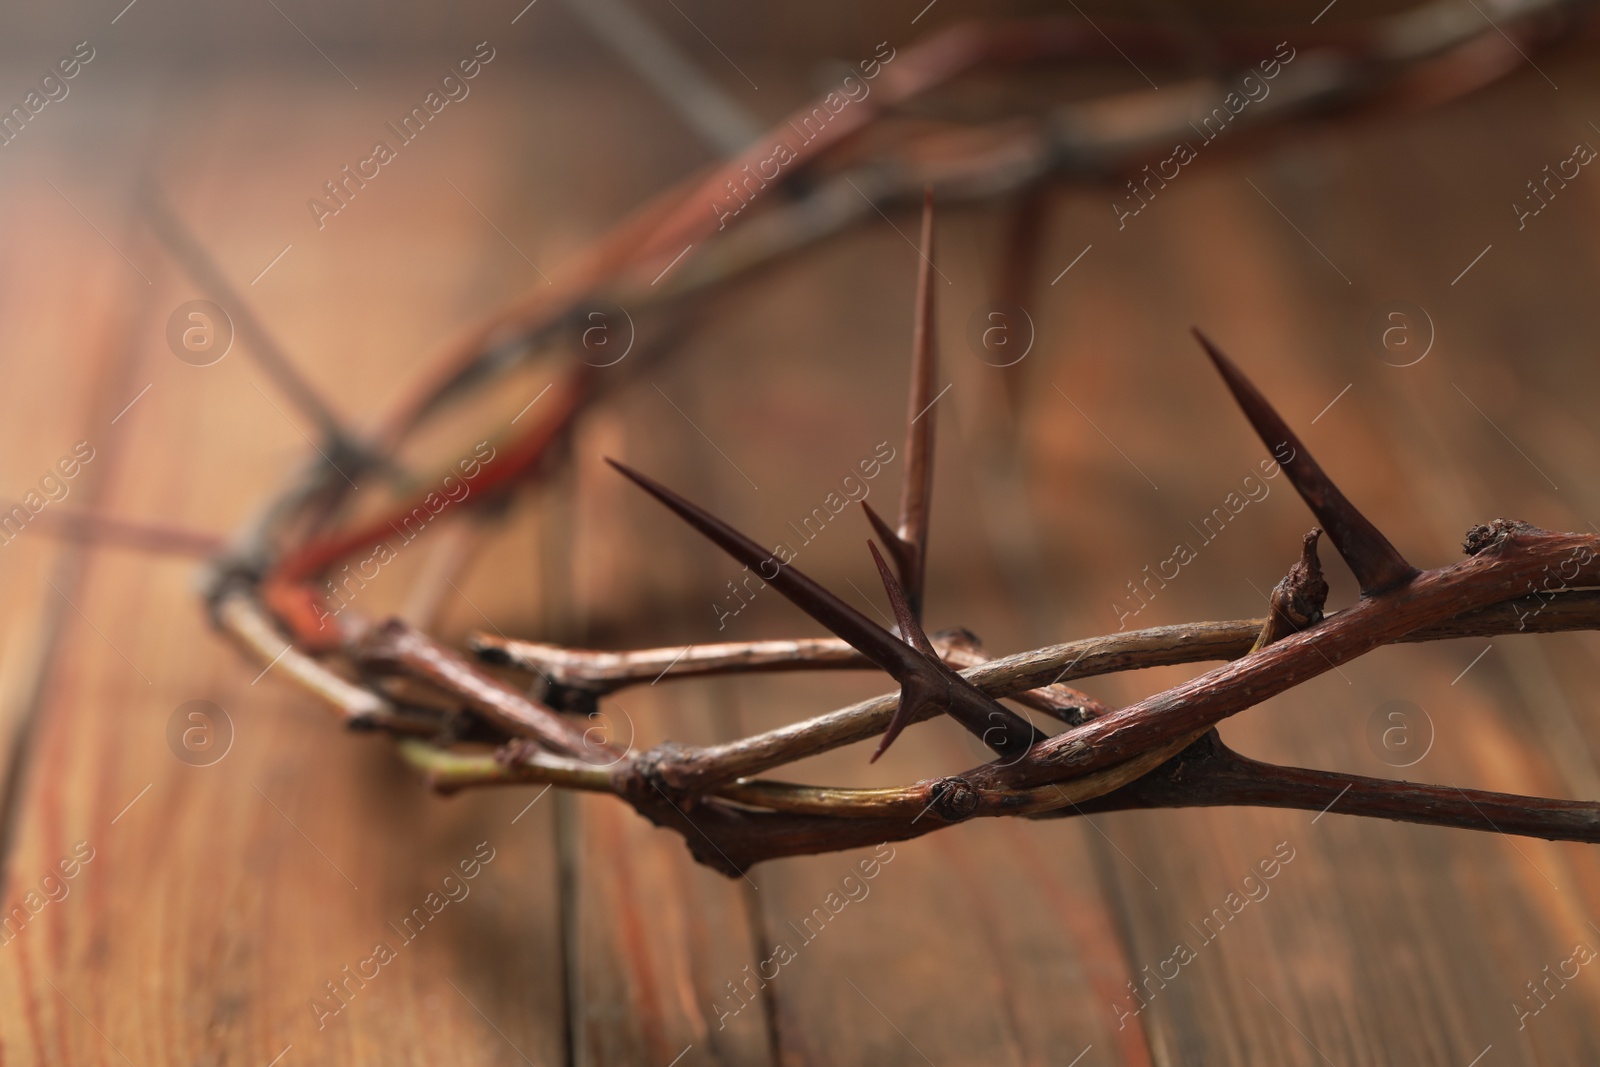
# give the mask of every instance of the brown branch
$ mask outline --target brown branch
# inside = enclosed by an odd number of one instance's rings
[[[1213,730],[1150,774],[1115,791],[1038,817],[1050,818],[1117,810],[1217,806],[1277,807],[1378,818],[1428,825],[1600,844],[1600,803],[1559,800],[1391,780],[1268,764],[1244,757],[1227,748]]]
[[[296,648],[282,634],[269,615],[248,591],[235,587],[218,598],[213,607],[213,616],[218,626],[266,666],[261,675],[277,670],[333,708],[348,726],[360,728],[395,722],[399,716],[396,708],[387,700],[368,689],[348,682]]]
[[[1128,670],[1219,660],[1235,661],[1248,654],[1263,628],[1264,619],[1174,625],[1089,638],[999,658],[961,672],[968,681],[995,697],[1009,696],[1059,682]],[[895,694],[886,694],[842,709],[731,742],[703,748],[668,747],[645,754],[659,775],[677,789],[691,793],[709,790],[735,778],[754,775],[815,754],[874,737],[885,729],[898,702]],[[1411,630],[1396,639],[1401,642],[1600,628],[1600,590],[1556,592],[1537,613],[1519,605],[1522,596]],[[1348,612],[1330,615],[1323,625],[1329,625]]]
[[[505,684],[401,621],[373,625],[348,612],[328,627],[314,580],[342,556],[388,535],[386,522],[322,534],[344,496],[321,469],[308,472],[275,501],[234,557],[218,563],[209,598],[218,622],[256,657],[331,703],[348,723],[427,737],[402,741],[401,752],[441,789],[535,781],[610,792],[683,835],[697,858],[731,875],[762,859],[911,837],[973,817],[1204,803],[1261,803],[1303,807],[1330,797],[1351,811],[1442,825],[1475,825],[1467,809],[1507,831],[1594,840],[1596,806],[1414,785],[1255,763],[1226,752],[1213,732],[1215,723],[1385,643],[1596,626],[1600,577],[1600,539],[1499,521],[1468,536],[1469,560],[1419,574],[1346,498],[1257,390],[1218,349],[1201,339],[1242,408],[1357,576],[1363,595],[1355,607],[1321,618],[1325,593],[1312,535],[1271,597],[1271,620],[1195,624],[1086,639],[994,660],[960,634],[934,642],[921,630],[937,378],[930,176],[951,196],[991,197],[1057,173],[1106,175],[1165,151],[1197,105],[1221,92],[1213,80],[1170,85],[1159,108],[1127,95],[971,126],[960,116],[897,116],[900,106],[978,64],[1109,55],[1109,40],[1075,19],[953,30],[907,49],[872,92],[806,145],[777,182],[802,185],[792,197],[768,196],[729,232],[706,204],[770,149],[764,142],[666,192],[616,227],[559,283],[476,328],[379,436],[387,449],[448,403],[524,358],[597,295],[655,313],[687,302],[922,188],[924,211],[908,411],[907,468],[896,527],[868,515],[895,561],[898,577],[872,549],[898,620],[898,638],[744,535],[639,473],[617,468],[843,640],[734,646],[614,655],[480,641],[480,656],[531,666],[554,657],[576,682],[547,678],[550,703],[591,708],[598,695],[686,661],[682,675],[877,665],[899,681],[902,691],[746,739],[698,749],[669,743],[637,755],[594,743],[575,720]],[[1571,5],[1539,0],[1497,28],[1411,15],[1320,40],[1317,63],[1300,62],[1240,120],[1241,135],[1338,103],[1349,110],[1377,99],[1458,93],[1498,75],[1513,51],[1557,34]],[[967,772],[890,788],[850,789],[752,778],[765,770],[883,733],[879,753],[905,725],[946,711],[1004,757]],[[585,366],[506,449],[468,506],[496,505],[546,469],[599,389]],[[1232,661],[1118,711],[1062,685],[1067,680],[1136,667],[1216,660]],[[291,367],[265,340],[269,370],[318,420],[340,453],[357,448]],[[1010,696],[1071,724],[1048,739],[997,701]],[[1276,38],[1241,33],[1222,42],[1221,53],[1254,63]],[[1117,31],[1135,54],[1178,54],[1169,35]],[[362,672],[362,684],[348,682],[313,655],[345,657]],[[228,285],[202,253],[168,237],[184,256]],[[495,744],[493,755],[465,755],[454,745]],[[663,266],[685,260],[658,289]]]
[[[533,739],[556,754],[599,762],[617,755],[608,746],[589,739],[586,733],[554,711],[535,702],[510,687],[474,669],[468,660],[397,618],[371,628],[356,642],[352,652],[357,663],[365,670],[380,674],[400,674],[423,681],[456,695],[488,721],[511,736]]]
[[[1222,87],[1208,78],[1169,86],[1184,99],[1165,109],[1137,106],[1143,93],[1070,104],[1030,128],[1009,120],[999,125],[1000,139],[971,136],[967,122],[947,123],[926,147],[898,128],[875,149],[886,157],[873,160],[863,139],[876,122],[892,125],[900,106],[983,62],[1011,66],[1030,62],[1117,58],[1104,37],[1077,19],[1049,18],[994,25],[954,27],[904,50],[872,95],[806,144],[777,180],[779,186],[802,179],[809,189],[787,206],[784,197],[768,196],[752,217],[722,231],[704,205],[753,162],[743,155],[669,190],[615,227],[571,273],[474,329],[445,355],[446,371],[429,379],[376,436],[385,449],[472,384],[504,371],[551,338],[593,298],[616,299],[639,313],[666,306],[728,282],[871,215],[876,206],[897,201],[935,177],[952,196],[989,198],[1039,181],[1052,171],[1093,180],[1161,158],[1176,139],[1188,136],[1188,117],[1213,105]],[[1312,111],[1321,117],[1335,104],[1367,110],[1392,81],[1402,100],[1414,101],[1423,85],[1428,104],[1468,91],[1505,72],[1484,55],[1519,57],[1518,51],[1557,38],[1576,24],[1576,12],[1593,5],[1540,0],[1496,28],[1481,29],[1453,18],[1423,19],[1415,13],[1354,28],[1296,30],[1294,40],[1321,60],[1314,73],[1303,63],[1237,120],[1242,133],[1214,152],[1230,152],[1250,143],[1249,133]],[[1278,30],[1220,33],[1213,43],[1218,58],[1252,65],[1284,36]],[[1182,44],[1163,32],[1133,25],[1116,29],[1121,47],[1152,61],[1182,61]],[[655,284],[662,260],[678,255],[688,242],[696,249],[660,286]],[[344,553],[365,546],[357,538],[340,543]],[[781,123],[756,148],[785,132]],[[844,173],[835,169],[834,154],[850,166]],[[303,620],[286,619],[304,638]],[[342,497],[342,478],[328,492]],[[1572,9],[1572,20],[1551,16]],[[912,130],[930,125],[919,116]]]
[[[633,685],[737,674],[850,669],[877,669],[875,664],[840,638],[807,638],[702,644],[618,652],[580,649],[477,632],[469,636],[468,646],[485,664],[515,668],[539,675],[551,689],[575,691],[591,700]],[[1059,684],[1011,695],[1015,700],[1073,725],[1109,711],[1109,706],[1073,688]],[[955,668],[967,668],[992,661],[975,636],[964,630],[938,632],[929,638],[939,659]]]
[[[967,775],[979,789],[1036,785],[1109,766],[1207,727],[1420,628],[1478,608],[1523,595],[1548,573],[1572,565],[1571,583],[1590,586],[1600,582],[1600,537],[1554,533],[1501,519],[1494,531],[1467,561],[1421,573],[1416,579],[1387,593],[1367,597],[1315,627],[1300,632],[1175,687],[1048,740],[1005,768],[979,767]]]
[[[743,673],[827,669],[872,669],[875,664],[839,638],[809,638],[703,644],[617,652],[571,648],[476,632],[469,637],[469,647],[484,663],[521,669],[537,674],[558,685],[585,690],[598,696],[639,683]]]
[[[777,808],[766,812],[743,811],[705,800],[693,806],[693,822],[668,794],[683,795],[670,786],[663,792],[661,750],[620,761],[614,768],[579,772],[575,763],[523,748],[511,758],[462,757],[412,745],[406,754],[409,761],[427,765],[434,784],[447,791],[471,785],[538,781],[619,792],[650,818],[683,831],[696,858],[730,874],[764,859],[908,838],[975,815],[1047,813],[1073,806],[1089,812],[1099,796],[1113,796],[1106,804],[1124,802],[1131,794],[1116,791],[1176,753],[1172,744],[1129,762],[1064,783],[999,793],[1004,802],[983,804],[977,788],[965,777],[938,779],[899,789],[856,791],[752,781],[726,783],[727,799]],[[1600,623],[1600,592],[1567,591],[1551,595],[1537,614],[1510,600],[1407,635],[1406,640],[1597,627]],[[1133,639],[1093,653],[1100,668],[1120,659],[1123,668],[1183,661],[1174,646],[1194,658],[1245,653],[1261,629],[1261,619],[1172,627],[1115,637]],[[1310,793],[1294,802],[1284,793],[1280,806],[1305,806],[1319,794]],[[1076,672],[1091,653],[1085,647],[1072,656]],[[1012,669],[1030,657],[1008,657]],[[915,803],[919,815],[907,815]]]
[[[908,640],[919,636],[926,653],[891,635],[794,566],[780,560],[736,529],[651,479],[609,458],[609,463],[735,559],[758,572],[764,580],[802,610],[857,649],[902,684],[902,702],[912,706],[908,715],[920,717],[925,709],[943,709],[1002,756],[1016,756],[1043,737],[1030,723],[1003,707],[940,663],[918,627]],[[900,591],[878,559],[893,601]],[[903,626],[910,617],[902,598],[897,606]]]
[[[804,638],[665,647],[630,651],[588,650],[475,632],[468,643],[486,663],[514,667],[544,675],[559,684],[592,690],[598,695],[657,679],[772,671],[873,668],[872,662],[838,638]],[[1250,651],[1267,619],[1245,619],[1155,627],[1053,646],[998,659],[983,653],[975,638],[964,631],[944,631],[929,638],[947,663],[963,668],[992,663],[1030,662],[1033,671],[1052,671],[1074,678],[1146,667],[1236,658]],[[1493,604],[1420,629],[1399,639],[1404,643],[1523,633],[1549,633],[1600,628],[1600,590],[1565,589],[1543,594],[1536,608],[1522,597]],[[1059,670],[1063,664],[1077,666],[1088,647],[1127,637],[1134,647],[1115,666],[1103,670]]]

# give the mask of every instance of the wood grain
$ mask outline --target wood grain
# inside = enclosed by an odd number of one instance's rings
[[[607,799],[511,790],[442,800],[426,794],[380,742],[352,734],[207,631],[187,561],[59,545],[33,526],[0,550],[0,762],[13,762],[3,904],[20,905],[82,841],[94,856],[0,948],[0,1060],[8,1064],[305,1063],[993,1064],[1567,1064],[1596,1060],[1600,981],[1587,966],[1521,1026],[1514,1005],[1579,943],[1600,948],[1600,861],[1581,847],[1276,811],[1186,811],[963,826],[899,846],[865,878],[874,850],[766,864],[731,882],[692,864],[677,840]],[[967,624],[997,652],[1116,628],[1112,604],[1253,469],[1259,449],[1185,331],[1202,324],[1278,404],[1339,483],[1419,565],[1453,559],[1465,527],[1501,514],[1579,530],[1597,516],[1592,238],[1600,202],[1586,175],[1520,234],[1504,202],[1582,131],[1600,91],[1591,64],[1567,56],[1495,90],[1428,116],[1320,136],[1193,170],[1120,233],[1103,190],[1054,190],[1032,284],[1039,344],[1023,365],[997,372],[965,351],[967,320],[996,289],[1005,212],[974,210],[940,219],[946,378],[927,595],[929,628]],[[245,71],[157,89],[107,62],[106,95],[75,98],[0,176],[0,501],[19,496],[80,439],[98,450],[67,502],[217,532],[235,528],[306,450],[304,421],[239,350],[209,369],[178,363],[161,338],[167,314],[196,292],[128,218],[126,177],[146,163],[317,387],[352,424],[368,427],[461,325],[533,285],[645,194],[702,161],[694,144],[615,76],[491,66],[470,102],[320,232],[303,203],[415,89],[419,67],[396,61],[343,97],[314,79]],[[577,437],[573,474],[525,501],[428,603],[443,635],[492,624],[513,635],[623,646],[816,632],[770,591],[718,630],[716,608],[737,570],[604,469],[602,455],[623,457],[764,538],[783,537],[878,441],[901,442],[915,252],[881,219],[713,302],[705,330],[677,361],[637,376]],[[1476,787],[1589,798],[1600,792],[1594,635],[1463,641],[1387,649],[1229,722],[1228,741],[1261,758]],[[709,743],[882,691],[881,677],[662,681],[604,706],[647,745],[667,736]],[[1137,625],[1257,614],[1312,520],[1285,485],[1274,484],[1139,614]],[[794,768],[803,780],[888,785],[960,770],[978,756],[954,724],[912,728],[874,768],[860,745]],[[873,618],[884,609],[858,516],[844,515],[802,548],[804,566]],[[1362,340],[1373,310],[1401,298],[1431,311],[1439,341],[1415,368],[1386,367]],[[212,766],[183,764],[167,745],[168,720],[188,700],[214,701],[233,723],[233,748]],[[1391,699],[1427,709],[1434,744],[1414,767],[1390,768],[1368,744],[1368,719]],[[549,380],[534,366],[448,428],[493,437]],[[417,552],[371,590],[370,611],[401,610],[425,562]],[[1095,683],[1095,696],[1129,702],[1186,675],[1165,669]],[[1182,942],[1195,955],[1131,1017],[1117,1010]],[[783,944],[794,957],[745,999],[725,998]],[[370,979],[348,979],[382,941],[395,956]],[[1329,558],[1335,605],[1354,595],[1351,577]],[[871,493],[887,507],[901,470],[891,462]],[[1259,871],[1281,845],[1294,853],[1265,884]],[[1230,914],[1250,878],[1270,891]],[[802,88],[777,68],[763,86]]]

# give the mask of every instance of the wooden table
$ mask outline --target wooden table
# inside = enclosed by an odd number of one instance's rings
[[[6,908],[25,908],[0,943],[0,1056],[6,1064],[1031,1064],[1574,1064],[1600,1061],[1600,966],[1533,1000],[1528,988],[1600,938],[1600,867],[1591,848],[1289,812],[1222,810],[968,824],[893,848],[847,908],[803,924],[871,851],[769,863],[731,881],[691,864],[679,840],[608,799],[520,789],[440,799],[425,792],[381,740],[342,732],[325,712],[210,632],[195,597],[195,560],[61,542],[40,514],[0,554],[0,711],[5,723]],[[955,210],[940,219],[944,377],[928,623],[972,627],[998,652],[1117,628],[1113,602],[1234,490],[1263,454],[1185,332],[1199,323],[1272,395],[1333,474],[1418,564],[1451,560],[1467,527],[1502,514],[1568,530],[1600,520],[1596,426],[1600,179],[1586,171],[1520,233],[1508,204],[1579,139],[1599,144],[1600,78],[1576,53],[1522,72],[1490,92],[1425,116],[1306,134],[1256,156],[1201,162],[1119,233],[1106,189],[1056,190],[1032,296],[1039,339],[1023,364],[998,372],[966,349],[966,323],[996,286],[1003,211]],[[370,427],[454,332],[552,275],[620,214],[706,156],[627,78],[497,65],[319,231],[305,203],[426,87],[429,71],[399,62],[361,69],[352,93],[325,67],[150,82],[109,64],[0,157],[1,488],[17,501],[82,440],[95,454],[47,514],[79,507],[217,533],[237,528],[307,453],[308,425],[239,346],[214,367],[180,363],[163,337],[170,312],[199,293],[129,210],[133,178],[148,169],[317,387],[355,427]],[[733,566],[602,467],[602,454],[640,464],[762,537],[781,537],[882,440],[900,446],[915,251],[882,219],[718,298],[705,330],[669,365],[648,369],[578,433],[573,473],[523,501],[443,603],[437,628],[457,640],[474,628],[618,648],[710,639]],[[1271,760],[1553,796],[1600,796],[1600,644],[1584,633],[1383,650],[1224,724],[1231,744]],[[620,738],[708,740],[772,726],[886,689],[865,674],[641,687],[606,705]],[[1257,615],[1312,519],[1282,481],[1237,516],[1137,617],[1137,625]],[[889,784],[960,770],[979,755],[953,723],[916,727],[874,768],[858,746],[795,768],[805,780]],[[860,522],[846,514],[802,550],[806,570],[882,612]],[[1437,338],[1416,366],[1388,367],[1365,339],[1377,309],[1402,298],[1427,309]],[[193,699],[225,709],[232,748],[206,767],[175,759],[168,724]],[[1386,766],[1368,728],[1397,699],[1426,709],[1433,741],[1413,767]],[[550,378],[532,367],[434,443],[491,438]],[[810,635],[816,629],[768,590],[722,636]],[[429,553],[419,549],[364,593],[363,611],[397,610]],[[1185,676],[1176,668],[1094,681],[1093,693],[1121,702]],[[795,951],[765,988],[732,993],[782,942]],[[1133,1000],[1127,984],[1166,969],[1181,942],[1194,957]],[[775,71],[760,81],[780,103],[805,91]],[[1326,552],[1337,605],[1355,595],[1347,572]],[[1260,899],[1203,925],[1253,883]],[[892,499],[897,463],[871,489]],[[1275,879],[1245,882],[1276,855]],[[445,881],[476,855],[476,878]]]

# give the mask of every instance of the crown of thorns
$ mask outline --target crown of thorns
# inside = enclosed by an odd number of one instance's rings
[[[1566,840],[1600,841],[1600,804],[1402,782],[1260,763],[1229,750],[1214,728],[1221,721],[1387,643],[1592,628],[1599,620],[1600,536],[1551,532],[1501,518],[1467,532],[1465,560],[1425,571],[1412,566],[1338,488],[1268,401],[1211,341],[1195,335],[1245,415],[1318,521],[1272,594],[1267,618],[1183,624],[1089,638],[994,658],[965,630],[926,635],[921,625],[933,468],[936,364],[932,192],[924,196],[904,474],[894,523],[861,502],[875,539],[868,544],[896,616],[893,631],[874,623],[798,568],[645,474],[613,462],[619,471],[835,635],[608,653],[480,634],[460,653],[400,619],[377,622],[327,604],[329,571],[386,539],[427,497],[364,524],[345,519],[352,472],[394,472],[393,451],[426,418],[517,361],[553,330],[584,322],[593,294],[658,273],[647,288],[667,325],[641,344],[636,362],[658,357],[686,333],[682,300],[822,236],[933,177],[963,194],[986,196],[1062,171],[1114,172],[1161,146],[1171,114],[1120,110],[1137,128],[1044,121],[1023,137],[1007,124],[987,140],[914,123],[876,156],[855,136],[894,109],[978,62],[1102,55],[1104,43],[1081,26],[1052,22],[950,30],[886,63],[875,96],[805,146],[775,184],[807,180],[716,241],[704,205],[767,148],[762,144],[661,197],[614,230],[563,283],[484,325],[458,344],[443,368],[369,441],[358,440],[303,380],[171,212],[152,201],[154,228],[202,286],[230,306],[245,345],[322,432],[318,457],[213,564],[205,595],[214,622],[255,656],[328,702],[350,727],[386,732],[438,791],[532,782],[609,793],[682,836],[697,860],[732,876],[765,859],[908,839],[974,817],[1050,818],[1121,809],[1224,805],[1289,807]],[[887,672],[900,691],[739,740],[703,747],[667,742],[643,752],[617,750],[588,721],[601,697],[637,683],[735,673],[866,668]],[[1343,64],[1296,64],[1310,82],[1285,75],[1253,120],[1279,120],[1339,103],[1369,105],[1381,87],[1412,97],[1433,76],[1439,98],[1503,72],[1496,34],[1410,16],[1322,46]],[[761,778],[778,766],[876,737],[875,760],[907,726],[945,713],[994,751],[995,760],[962,772],[889,788],[838,788]],[[569,370],[529,426],[499,447],[459,510],[492,508],[550,467],[577,418],[606,388],[593,364]],[[1223,660],[1223,665],[1123,708],[1112,708],[1068,685],[1079,679],[1141,667]],[[1559,35],[1577,4],[1538,3],[1497,29],[1511,50]],[[1359,581],[1359,600],[1330,614],[1317,548],[1325,535]],[[657,289],[687,240],[712,246]],[[1253,58],[1263,35],[1222,39],[1221,54]],[[1135,54],[1168,55],[1168,37],[1128,38]],[[1048,735],[1004,701],[1041,713],[1063,727]],[[506,681],[491,666],[530,674],[529,692]]]

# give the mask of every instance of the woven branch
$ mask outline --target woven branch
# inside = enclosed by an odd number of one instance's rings
[[[249,652],[327,703],[349,727],[387,733],[437,790],[538,783],[611,794],[682,835],[697,860],[732,876],[763,860],[915,837],[973,817],[1046,817],[1135,808],[1244,804],[1326,810],[1420,823],[1582,841],[1600,841],[1600,805],[1413,784],[1258,763],[1226,749],[1216,723],[1387,643],[1594,628],[1599,619],[1600,539],[1498,520],[1468,532],[1465,560],[1425,571],[1412,566],[1343,494],[1248,378],[1206,338],[1200,340],[1239,405],[1318,521],[1272,596],[1270,618],[1188,624],[1106,635],[994,658],[965,630],[926,636],[921,625],[932,485],[936,364],[932,185],[944,199],[989,199],[1048,180],[1106,181],[1161,158],[1235,78],[1289,37],[1296,57],[1222,147],[1247,149],[1256,131],[1287,130],[1302,117],[1382,112],[1437,103],[1497,79],[1531,52],[1587,25],[1593,4],[1534,0],[1492,26],[1448,2],[1352,30],[1222,35],[1212,43],[1228,77],[1165,85],[1158,107],[1142,91],[974,122],[943,116],[929,92],[974,69],[1111,59],[1109,39],[1074,19],[958,27],[906,48],[884,66],[874,92],[805,145],[751,211],[724,232],[707,204],[769,150],[767,140],[656,197],[606,236],[562,279],[468,332],[369,441],[347,429],[255,319],[246,315],[251,353],[322,431],[319,454],[212,565],[206,597],[213,622]],[[400,482],[397,449],[435,416],[546,347],[600,299],[627,306],[645,324],[631,368],[668,355],[690,334],[703,297],[919,191],[924,197],[904,484],[893,523],[864,506],[876,562],[897,619],[892,632],[868,619],[803,572],[642,472],[618,469],[836,636],[616,652],[577,649],[480,634],[462,654],[408,623],[328,610],[324,578],[342,561],[382,540],[415,502],[365,524],[350,519],[352,477]],[[663,678],[675,683],[741,672],[881,669],[899,691],[727,744],[617,751],[585,719],[604,695]],[[874,760],[905,728],[947,713],[997,754],[992,763],[895,788],[851,789],[764,779],[759,775],[828,750],[878,738]],[[578,418],[627,377],[574,362],[522,433],[500,443],[458,512],[480,523],[504,513],[506,499],[552,473]],[[1070,687],[1074,680],[1149,666],[1222,661],[1222,665],[1127,707],[1113,709]],[[231,308],[246,306],[177,217],[152,194],[151,225],[196,282]],[[121,538],[169,551],[212,550],[209,540],[82,515],[69,526],[74,536]],[[1328,614],[1317,543],[1324,535],[1356,575],[1362,593],[1354,604]],[[1175,36],[1124,26],[1115,35],[1140,62],[1179,64],[1191,59]],[[1051,736],[1001,700],[1039,711],[1063,727]],[[532,692],[508,684],[485,666],[526,671]]]

